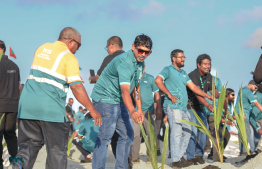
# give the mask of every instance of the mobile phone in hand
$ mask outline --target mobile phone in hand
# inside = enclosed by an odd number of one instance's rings
[[[90,69],[90,76],[95,76],[95,73],[93,69]]]

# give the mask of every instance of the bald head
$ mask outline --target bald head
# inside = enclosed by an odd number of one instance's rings
[[[65,28],[61,31],[59,36],[59,40],[68,39],[76,39],[76,38],[81,36],[79,32],[75,29],[71,27],[67,27]]]
[[[113,36],[109,38],[107,42],[107,44],[111,44],[115,46],[115,48],[120,49],[122,49],[123,46],[121,38],[120,38],[117,36]]]
[[[77,50],[78,50],[81,45],[81,36],[79,32],[75,29],[71,27],[67,27],[63,29],[60,33],[58,40],[66,44],[68,48],[71,52],[71,53],[75,54]]]

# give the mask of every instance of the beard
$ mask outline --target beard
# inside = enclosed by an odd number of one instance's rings
[[[147,58],[143,56],[139,56],[135,59],[139,62],[142,62]]]
[[[184,67],[184,63],[177,63],[177,66],[180,68]]]

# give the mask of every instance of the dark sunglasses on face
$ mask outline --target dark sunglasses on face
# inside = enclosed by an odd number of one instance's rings
[[[134,47],[138,50],[138,54],[144,54],[144,52],[146,56],[147,56],[152,53],[151,49],[150,51],[146,51],[141,49],[139,49],[136,47]]]
[[[231,94],[231,96],[235,96],[235,94]]]
[[[81,44],[82,43],[77,42],[75,39],[71,39],[78,44],[78,50],[80,48]]]
[[[256,91],[258,88],[257,86],[254,87]]]

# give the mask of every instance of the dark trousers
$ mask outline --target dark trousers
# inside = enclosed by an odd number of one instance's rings
[[[208,123],[210,132],[212,136],[215,143],[216,144],[217,144],[215,131],[214,122],[214,116],[212,115],[208,115],[210,116],[207,116]],[[217,151],[215,147],[213,145],[213,149],[212,147],[210,154],[213,154],[213,161],[215,162],[219,162],[220,160],[219,161],[219,156]],[[224,138],[224,148],[226,147],[228,143],[230,138],[230,134],[226,128]],[[221,124],[219,128],[219,132],[220,142],[221,140],[222,135],[223,127]]]
[[[86,150],[82,147],[83,145],[83,143],[79,141],[78,143],[74,138],[72,142],[73,142],[73,143],[82,154],[86,159],[87,155],[91,154],[90,153],[90,152]]]
[[[18,158],[22,158],[23,162],[24,163],[20,163],[24,169],[32,169],[36,159],[39,151],[45,143],[46,147],[47,156],[46,163],[46,169],[67,169],[67,151],[68,141],[69,123],[67,122],[62,123],[33,120],[19,119],[18,124],[18,144],[19,148],[18,153],[16,157]]]
[[[10,112],[6,113],[1,122],[0,129],[0,140],[2,144],[3,137],[3,135],[7,144],[7,148],[9,153],[11,156],[11,157],[15,157],[17,153],[17,139],[15,131],[16,129],[16,123],[17,113],[13,113]],[[3,146],[0,146],[1,160],[0,166],[1,165],[3,161],[2,157],[3,151]],[[0,118],[1,118],[4,113],[0,113]]]

